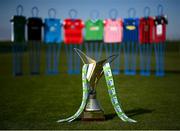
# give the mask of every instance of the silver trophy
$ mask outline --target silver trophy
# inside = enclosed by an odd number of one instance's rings
[[[86,106],[82,114],[81,119],[84,120],[105,120],[105,118],[103,110],[101,107],[101,106],[96,97],[96,91],[95,89],[97,84],[104,72],[103,71],[103,67],[105,63],[109,62],[109,63],[113,61],[118,55],[113,55],[105,59],[101,60],[97,62],[93,59],[89,57],[80,50],[76,48],[74,48],[75,51],[81,59],[84,64],[88,64],[87,76],[88,84],[90,88],[90,90]]]

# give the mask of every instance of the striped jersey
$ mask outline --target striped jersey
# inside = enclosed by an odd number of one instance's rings
[[[64,43],[67,44],[82,44],[83,40],[83,33],[82,31],[84,27],[83,21],[79,19],[74,19],[76,20],[70,19],[65,19],[64,22]]]
[[[123,32],[123,41],[126,42],[138,42],[139,38],[139,32],[138,34],[139,30],[138,32],[139,28],[138,30],[139,26],[138,28],[139,24],[139,19],[137,18],[126,18],[125,20],[124,18],[123,27],[124,27]]]
[[[122,37],[123,25],[122,19],[115,20],[107,19],[106,21],[105,19],[104,30],[104,42],[107,43],[117,43],[122,41]]]
[[[141,44],[146,43],[153,43],[154,41],[154,34],[155,36],[154,31],[155,30],[154,23],[154,18],[152,17],[143,18],[145,17],[141,18],[140,17],[139,30],[139,41]]]

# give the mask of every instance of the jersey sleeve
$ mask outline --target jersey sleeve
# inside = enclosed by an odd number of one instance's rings
[[[10,20],[10,22],[13,22],[14,21],[14,17],[13,16]]]
[[[86,28],[88,24],[88,21],[85,21],[84,26]]]
[[[122,22],[122,25],[125,29],[126,25],[125,18]]]
[[[62,22],[62,26],[65,28],[67,28],[67,20],[65,20]]]
[[[63,21],[61,20],[59,20],[59,25],[62,26],[63,26]]]
[[[123,26],[123,22],[122,19],[119,19],[120,25]]]
[[[136,19],[136,26],[139,26],[139,19]]]
[[[168,21],[167,16],[164,16],[164,20],[165,24],[168,24]]]
[[[80,27],[83,28],[85,27],[85,25],[84,21],[80,20]]]
[[[107,20],[104,20],[103,23],[105,27],[107,24]]]

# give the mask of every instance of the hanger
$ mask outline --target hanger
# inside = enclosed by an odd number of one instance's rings
[[[39,10],[38,9],[36,6],[34,6],[31,11],[33,17],[38,17]]]
[[[150,15],[150,9],[147,5],[144,9],[144,17],[147,19]]]
[[[115,21],[117,17],[118,13],[117,9],[112,9],[109,11],[109,15],[111,19],[111,20]]]
[[[56,10],[54,8],[50,8],[48,11],[48,15],[50,19],[51,18],[52,20],[52,18],[56,18]]]
[[[69,11],[69,17],[72,18],[70,19],[74,21],[77,17],[77,10],[73,9],[72,9],[70,10]]]
[[[92,10],[90,14],[90,17],[92,22],[96,22],[99,18],[99,12],[96,10]]]
[[[136,14],[136,10],[133,8],[129,8],[128,13],[128,17],[131,18],[135,18]]]
[[[18,16],[22,16],[23,12],[23,6],[22,5],[18,5],[16,9],[17,14]]]

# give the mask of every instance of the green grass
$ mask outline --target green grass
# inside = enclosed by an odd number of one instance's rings
[[[169,42],[167,46],[166,61],[166,75],[163,77],[156,77],[153,71],[151,77],[143,77],[138,74],[134,76],[127,76],[122,73],[119,75],[114,77],[118,96],[127,115],[139,122],[135,123],[126,123],[121,121],[116,115],[110,102],[104,77],[99,82],[97,90],[98,94],[98,98],[105,112],[107,119],[106,121],[98,122],[91,122],[75,121],[71,123],[55,123],[59,119],[65,118],[74,114],[80,105],[82,93],[81,80],[81,75],[70,75],[66,74],[66,69],[65,52],[61,51],[60,74],[53,76],[48,76],[44,74],[44,66],[41,69],[41,75],[37,76],[30,76],[28,70],[28,54],[25,52],[24,65],[24,75],[21,77],[16,77],[12,76],[12,57],[8,47],[4,48],[10,43],[0,43],[0,97],[0,129],[180,129],[180,53],[178,49],[180,43],[176,42],[175,43]],[[152,70],[154,71],[155,62],[153,58],[152,63]],[[42,53],[42,65],[44,65],[44,51]],[[120,69],[124,69],[122,65]]]

